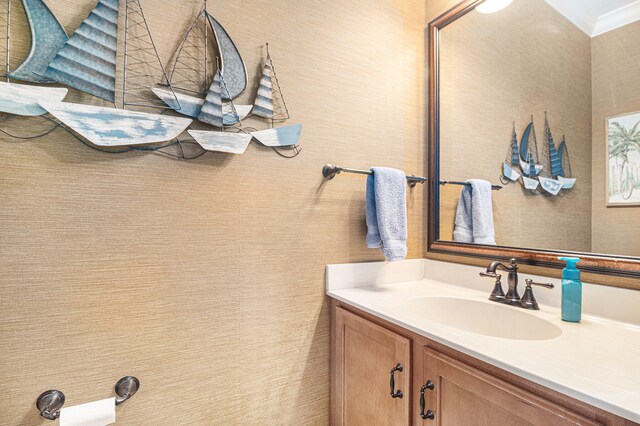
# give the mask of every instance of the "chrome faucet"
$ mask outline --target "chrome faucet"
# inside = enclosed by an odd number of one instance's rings
[[[518,292],[518,267],[516,259],[511,259],[508,265],[498,261],[494,261],[487,267],[486,272],[480,272],[480,276],[494,278],[495,280],[495,286],[489,298],[489,300],[521,307],[526,309],[539,310],[538,304],[533,294],[532,287],[534,285],[550,289],[554,288],[554,285],[549,283],[537,283],[530,279],[526,279],[526,288],[524,296],[521,298]],[[501,275],[495,271],[502,270],[508,272],[508,290],[505,296],[501,282]]]

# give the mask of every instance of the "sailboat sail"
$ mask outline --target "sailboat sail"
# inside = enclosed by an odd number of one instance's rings
[[[518,153],[518,146],[517,135],[515,129],[515,123],[514,123],[512,131],[511,148],[511,164],[514,165],[518,164],[519,160]]]
[[[529,152],[529,147],[528,145],[533,123],[530,123],[526,128],[522,135],[520,147],[520,156],[525,162],[528,158]]]
[[[262,117],[270,119],[274,117],[273,100],[272,71],[271,65],[268,60],[263,67],[263,71],[254,105],[252,110],[252,114]]]
[[[115,102],[115,76],[118,21],[118,0],[99,0],[96,6],[58,53],[48,67],[45,74],[48,78],[110,102]]]
[[[538,152],[534,125],[532,120],[523,133],[521,140],[519,151],[520,157],[520,166],[524,175],[531,178],[537,176],[541,171],[543,167],[542,165],[538,164]]]
[[[219,127],[236,125],[251,112],[253,105],[235,105],[231,102],[222,102],[239,96],[245,89],[248,83],[246,69],[240,53],[226,31],[206,10],[206,0],[194,21],[185,34],[174,56],[173,64],[165,83],[180,91],[174,94],[163,88],[151,88],[155,95],[176,112]],[[223,121],[220,125],[217,97],[218,84],[210,76],[210,72],[215,68],[211,67],[208,42],[210,31],[213,36],[219,54],[217,72],[219,72]],[[214,102],[207,104],[205,96],[210,97]]]
[[[557,176],[558,181],[563,184],[563,189],[572,189],[576,182],[576,178],[571,178],[572,174],[568,151],[566,142],[564,134],[563,138],[558,148],[558,150],[563,169],[565,173],[563,176]]]
[[[199,115],[198,116],[198,120],[217,127],[223,127],[224,125],[223,121],[222,98],[222,85],[220,71],[218,70],[215,75],[212,83]]]
[[[547,146],[550,163],[550,167],[551,177],[555,178],[558,176],[564,176],[564,171],[562,167],[562,160],[560,154],[556,148],[546,114],[545,115],[545,145]]]
[[[217,44],[220,57],[220,63],[221,73],[225,82],[227,91],[223,95],[223,100],[233,100],[242,94],[248,85],[248,79],[245,64],[236,46],[226,31],[216,19],[205,10],[205,13],[213,29]]]
[[[210,55],[208,43],[209,39],[209,24],[205,14],[205,5],[203,4],[202,8],[191,25],[185,33],[179,46],[174,55],[165,85],[171,84],[174,89],[194,95],[204,97],[208,90],[210,83],[213,79],[213,72],[215,68],[212,62],[212,55]],[[195,118],[199,114],[195,114]]]
[[[509,180],[513,181],[517,181],[522,175],[514,169],[514,165],[519,164],[519,159],[518,144],[517,135],[515,129],[515,122],[513,126],[510,146],[507,158],[503,164],[503,176]]]
[[[14,79],[37,83],[53,83],[54,80],[45,76],[45,72],[49,63],[52,61],[56,54],[65,44],[68,40],[67,34],[60,23],[51,11],[42,0],[22,0],[22,4],[26,13],[31,33],[31,48],[29,54],[22,64],[13,71],[9,73],[9,77]]]
[[[124,61],[123,59],[125,77],[123,82],[122,95],[122,107],[141,107],[163,109],[171,108],[153,94],[150,89],[161,81],[165,81],[167,77],[164,66],[161,61],[152,37],[140,0],[125,0]],[[171,84],[164,90],[166,90],[175,103],[180,106],[179,102]]]
[[[571,177],[572,173],[571,172],[571,167],[570,165],[568,151],[566,143],[565,136],[563,135],[562,141],[559,146],[558,151],[559,158],[562,165],[562,168],[564,172],[563,177]]]
[[[109,101],[115,102],[115,75],[118,21],[118,0],[99,0],[95,8],[59,52],[47,70],[47,75],[62,83]],[[82,137],[97,146],[107,147],[157,143],[174,139],[184,132],[192,121],[191,119],[112,108],[61,102],[40,102],[40,106]],[[127,15],[124,20],[128,23],[129,6],[140,6],[138,0],[126,0]],[[155,49],[145,24],[149,44]],[[127,57],[125,48],[125,76],[127,69]],[[136,9],[143,20],[142,9]],[[124,106],[127,105],[125,92]]]
[[[560,160],[557,153],[548,120],[545,112],[544,136],[542,160],[544,167],[542,172],[538,178],[542,190],[554,196],[558,194],[562,188],[562,184],[554,178],[556,177],[555,173],[558,173],[558,167]]]
[[[32,36],[31,50],[27,58],[14,72],[10,72],[10,44],[11,0],[4,0],[0,5],[0,24],[4,33],[5,41],[3,55],[6,61],[5,68],[5,77],[7,81],[0,84],[0,112],[24,116],[39,116],[47,113],[38,103],[42,101],[62,101],[68,92],[67,88],[57,88],[22,85],[9,82],[11,78],[34,82],[44,83],[50,81],[43,76],[47,63],[55,54],[57,46],[67,40],[66,34],[53,14],[41,0],[23,0],[22,2],[30,25]],[[54,49],[51,53],[50,49]]]

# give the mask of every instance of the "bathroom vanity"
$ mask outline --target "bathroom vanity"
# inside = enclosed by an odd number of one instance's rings
[[[328,266],[327,291],[331,305],[332,333],[332,425],[468,425],[472,424],[497,425],[633,425],[640,421],[640,371],[634,365],[640,353],[640,327],[632,322],[638,315],[622,307],[619,318],[602,318],[588,313],[581,324],[563,323],[554,302],[560,290],[539,290],[540,311],[529,311],[488,301],[491,286],[477,276],[478,268],[428,260],[415,260],[398,265],[379,263]],[[619,298],[618,292],[627,291],[631,299],[637,299],[636,292],[586,284],[585,306],[607,305],[608,297]]]

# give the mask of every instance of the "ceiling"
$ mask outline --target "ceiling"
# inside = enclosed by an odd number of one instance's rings
[[[547,0],[545,1],[575,25],[587,34],[592,37],[596,36],[631,23],[640,19],[640,0]]]

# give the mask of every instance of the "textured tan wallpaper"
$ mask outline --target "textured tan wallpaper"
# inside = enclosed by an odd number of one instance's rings
[[[638,48],[640,37],[640,22],[636,22],[592,39],[593,89],[593,213],[592,221],[593,252],[635,256],[640,255],[640,207],[606,207],[606,166],[607,162],[606,139],[607,127],[606,118],[640,110],[640,52]]]
[[[210,9],[231,34],[245,58],[253,84],[264,54],[264,43],[268,41],[294,123],[303,123],[302,155],[289,161],[252,144],[242,157],[211,153],[189,164],[152,154],[107,155],[90,150],[60,131],[33,142],[18,142],[3,136],[0,140],[2,210],[0,214],[0,353],[0,416],[2,425],[51,425],[40,419],[33,403],[40,392],[54,387],[65,392],[68,406],[111,396],[116,379],[131,373],[143,382],[139,394],[118,409],[118,425],[322,425],[328,423],[329,383],[329,321],[324,289],[324,265],[330,263],[382,260],[380,252],[364,248],[364,178],[345,175],[323,185],[320,170],[327,161],[360,169],[375,165],[404,168],[408,173],[424,173],[424,2],[419,0],[379,0],[329,1],[256,0],[211,2]],[[163,61],[167,61],[200,5],[199,1],[142,0]],[[414,259],[423,255],[422,219],[423,193],[418,187],[409,194],[409,253]],[[93,6],[92,1],[47,1],[68,31],[73,31]],[[15,61],[19,61],[30,38],[22,17],[16,12],[14,22]],[[68,99],[95,102],[88,97],[72,94]]]
[[[500,168],[507,154],[514,120],[519,140],[533,113],[540,155],[543,155],[544,112],[548,111],[549,121],[557,145],[566,133],[573,174],[578,180],[574,189],[556,197],[533,195],[518,184],[511,184],[498,192],[493,192],[496,238],[499,245],[562,250],[590,251],[591,191],[591,121],[590,38],[541,0],[517,1],[500,12],[487,15],[473,11],[441,31],[441,177],[446,180],[484,179],[499,185]],[[443,188],[441,194],[441,239],[451,240],[456,207],[461,187],[450,185]]]

